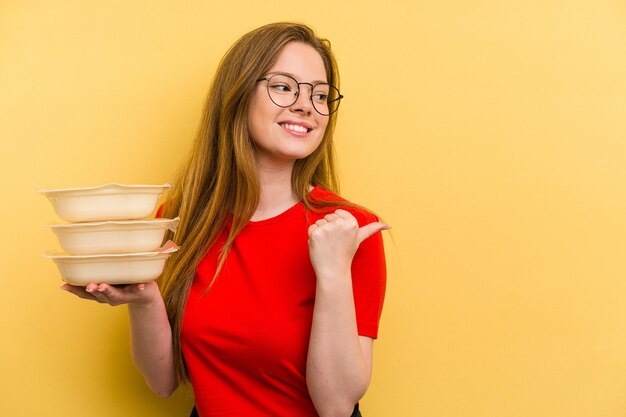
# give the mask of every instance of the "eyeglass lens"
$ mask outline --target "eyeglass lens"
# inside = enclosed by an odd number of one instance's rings
[[[281,107],[288,107],[294,104],[297,100],[300,89],[298,82],[290,76],[279,74],[275,74],[269,78],[267,85],[268,92],[271,99],[275,104]],[[316,111],[323,115],[328,115],[336,111],[339,105],[339,91],[332,85],[325,83],[321,83],[310,88],[312,90],[310,95],[311,101]]]

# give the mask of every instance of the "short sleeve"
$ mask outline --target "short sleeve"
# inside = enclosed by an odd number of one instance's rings
[[[358,334],[376,339],[378,337],[379,323],[384,301],[386,286],[386,265],[382,233],[378,232],[361,243],[353,259],[352,266],[352,279],[357,325]],[[372,216],[356,216],[361,227],[378,219]]]
[[[158,208],[155,215],[155,218],[162,218],[163,208],[164,210],[164,206],[162,203]]]
[[[163,203],[159,205],[155,214],[155,218],[163,218],[164,216],[164,212],[168,205],[171,204],[171,200],[168,200]]]

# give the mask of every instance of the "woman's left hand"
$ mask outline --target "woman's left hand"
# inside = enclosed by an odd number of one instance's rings
[[[330,276],[350,272],[352,260],[360,244],[375,233],[391,228],[387,224],[380,222],[373,222],[359,228],[356,218],[346,210],[339,209],[327,215],[310,226],[308,230],[310,259],[318,277]]]

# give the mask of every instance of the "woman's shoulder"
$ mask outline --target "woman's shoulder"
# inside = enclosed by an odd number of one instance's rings
[[[311,191],[309,195],[309,201],[320,208],[320,217],[339,209],[345,210],[352,214],[357,220],[360,226],[379,220],[377,216],[370,210],[358,204],[348,200],[336,193],[319,186],[315,186]]]

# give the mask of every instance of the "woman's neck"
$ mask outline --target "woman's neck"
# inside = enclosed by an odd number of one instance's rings
[[[257,170],[259,178],[260,192],[258,205],[251,219],[257,221],[273,217],[287,210],[299,201],[293,191],[291,179],[294,164],[292,160],[291,163],[280,166],[268,166],[267,164],[257,163]]]

